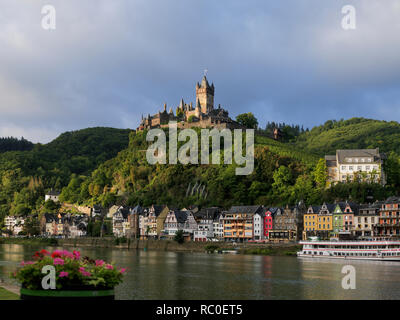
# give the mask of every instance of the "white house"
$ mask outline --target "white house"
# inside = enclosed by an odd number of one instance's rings
[[[207,208],[201,210],[194,214],[198,221],[197,228],[193,233],[193,241],[211,241],[215,237],[214,232],[214,221],[215,217],[219,215],[219,208]]]
[[[25,220],[23,217],[11,216],[6,216],[4,220],[6,229],[10,230],[11,231],[13,235],[18,235],[22,230],[23,232],[23,228]]]
[[[128,219],[129,213],[130,213],[128,208],[120,208],[113,216],[113,232],[114,236],[119,237],[125,237],[129,228],[129,223]]]
[[[223,240],[224,235],[223,214],[220,214],[216,216],[213,222],[214,238]]]
[[[55,202],[58,202],[59,201],[59,197],[60,193],[57,191],[51,190],[45,194],[45,201],[51,200]]]
[[[253,217],[254,235],[254,240],[260,240],[264,239],[264,214],[262,213],[255,213]]]
[[[197,223],[192,212],[190,211],[171,210],[167,215],[164,224],[164,233],[171,236],[175,234],[178,230],[182,230],[184,232],[188,233],[193,234],[196,229],[197,231]]]

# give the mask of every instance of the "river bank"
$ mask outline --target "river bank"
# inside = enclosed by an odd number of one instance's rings
[[[241,254],[269,255],[278,256],[287,256],[296,255],[296,252],[300,250],[301,246],[295,243],[275,243],[267,244],[245,243],[205,242],[185,242],[180,244],[172,240],[148,240],[126,239],[121,239],[109,237],[101,238],[91,238],[86,238],[65,239],[29,238],[0,238],[0,244],[5,243],[31,245],[41,245],[66,247],[101,248],[114,248],[132,250],[130,249],[139,250],[174,251],[181,252],[198,252],[221,253],[225,251],[236,251]]]

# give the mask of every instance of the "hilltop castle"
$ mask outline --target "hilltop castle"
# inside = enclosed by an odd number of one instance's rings
[[[151,116],[143,117],[137,130],[143,130],[155,128],[161,128],[168,127],[168,123],[171,121],[177,121],[178,128],[189,128],[193,127],[208,128],[214,128],[222,129],[226,128],[233,129],[240,129],[244,127],[229,117],[228,112],[219,105],[218,108],[214,108],[214,98],[215,88],[213,83],[210,85],[205,75],[200,83],[202,84],[196,83],[196,105],[194,108],[192,103],[186,104],[182,98],[179,105],[176,109],[176,116],[171,107],[167,113],[167,106],[165,102],[163,110]]]

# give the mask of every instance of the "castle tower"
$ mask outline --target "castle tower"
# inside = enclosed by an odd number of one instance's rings
[[[201,112],[207,114],[214,108],[214,86],[213,84],[210,86],[207,80],[206,76],[204,76],[200,86],[197,82],[196,87],[196,101],[199,101],[200,103],[201,108]]]

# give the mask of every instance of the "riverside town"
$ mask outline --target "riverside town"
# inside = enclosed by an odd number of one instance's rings
[[[223,316],[255,318],[275,310],[289,318],[314,309],[301,300],[371,300],[366,307],[351,308],[359,319],[372,310],[382,310],[382,306],[373,307],[373,300],[400,300],[400,0],[338,1],[216,1],[138,0],[56,1],[2,0],[0,4],[0,300],[34,300],[34,308],[6,305],[3,310],[56,314],[72,312],[82,318],[96,318],[95,312],[123,309],[107,306],[105,301],[128,300],[127,311],[148,318],[200,319]],[[350,316],[342,306],[329,308]],[[98,303],[94,309],[87,300]]]
[[[231,264],[233,258],[246,264],[247,256],[271,256],[278,264],[293,265],[290,270],[279,268],[282,272],[307,268],[308,263],[316,264],[321,259],[394,263],[400,259],[400,157],[393,151],[377,142],[366,148],[352,148],[358,131],[382,130],[388,123],[361,118],[327,122],[322,126],[309,130],[298,126],[268,122],[264,128],[259,127],[257,118],[251,113],[239,114],[234,121],[221,106],[214,108],[215,86],[204,76],[200,84],[196,84],[196,107],[181,100],[175,112],[166,108],[152,116],[143,117],[137,129],[92,128],[63,134],[53,142],[43,146],[34,146],[26,140],[3,140],[26,150],[18,151],[30,159],[29,163],[18,160],[19,153],[3,153],[8,156],[0,159],[1,188],[0,225],[0,246],[6,260],[15,263],[20,259],[18,269],[0,268],[0,279],[6,278],[5,294],[27,300],[42,298],[146,299],[149,282],[143,280],[168,267],[170,254],[185,254],[186,263],[196,263],[196,276],[203,275],[202,261],[212,264],[217,263],[219,254],[225,254],[223,264]],[[352,135],[351,143],[343,142],[340,148],[324,148],[318,143],[346,130]],[[161,283],[151,292],[151,297],[180,299],[180,292],[166,293],[159,288],[170,285]],[[264,277],[249,267],[239,282],[241,286],[246,286],[248,277]],[[148,273],[134,273],[144,262],[141,253],[149,259],[155,254],[158,258],[145,267]],[[35,276],[51,271],[55,278],[41,287],[42,278]],[[239,292],[219,291],[228,299],[240,299]],[[10,256],[7,250],[17,250],[18,256]],[[87,141],[89,147],[82,149],[81,140]],[[340,273],[335,273],[337,283],[341,284]],[[184,295],[196,299],[191,290]],[[238,132],[246,129],[245,140]],[[378,134],[377,141],[388,138]],[[6,272],[11,272],[11,278],[5,277]],[[231,128],[235,132],[232,144]],[[32,244],[37,250],[30,253]],[[363,271],[375,272],[380,268]],[[139,276],[136,280],[123,281]],[[195,252],[203,256],[191,256]]]

